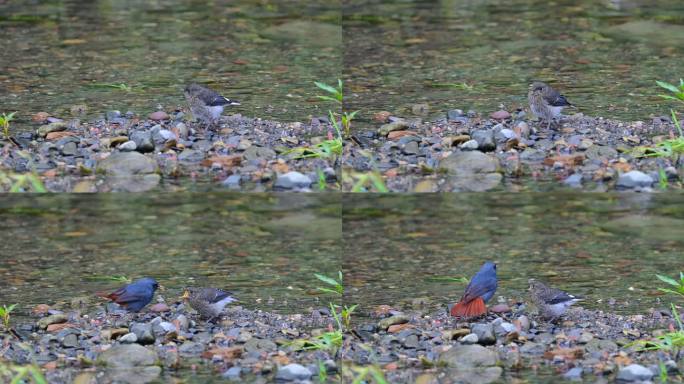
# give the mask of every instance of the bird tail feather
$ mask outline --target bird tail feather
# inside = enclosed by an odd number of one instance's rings
[[[451,315],[455,317],[469,318],[476,317],[486,314],[487,310],[484,301],[481,297],[479,297],[466,303],[465,304],[462,300],[452,307],[451,311]]]

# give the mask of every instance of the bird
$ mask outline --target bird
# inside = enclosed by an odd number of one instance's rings
[[[226,305],[230,303],[238,300],[230,295],[233,293],[221,289],[213,288],[199,288],[189,287],[191,288],[186,288],[182,298],[187,300],[193,309],[195,309],[199,314],[201,318],[209,320],[218,317]]]
[[[159,287],[158,282],[154,279],[149,277],[145,277],[128,284],[109,294],[102,295],[102,297],[107,298],[123,307],[127,310],[137,312],[150,303],[153,298],[155,292]]]
[[[236,106],[241,104],[238,101],[229,99],[221,95],[215,91],[195,83],[187,86],[184,90],[184,94],[192,114],[195,118],[207,125],[209,127],[217,125],[225,106]]]
[[[553,120],[559,116],[564,107],[572,105],[565,97],[552,87],[542,82],[536,81],[529,86],[528,97],[530,108],[534,115],[547,122],[547,129],[549,129]]]
[[[464,294],[458,303],[451,307],[450,314],[455,317],[469,318],[476,317],[486,314],[487,311],[485,303],[492,298],[497,288],[496,264],[492,262],[485,262],[478,272],[472,278],[466,288]]]
[[[529,279],[530,288],[529,289],[532,301],[540,310],[540,315],[544,318],[553,321],[561,317],[567,310],[570,306],[579,301],[583,300],[582,298],[578,297],[561,290],[546,286],[546,285],[534,279]]]

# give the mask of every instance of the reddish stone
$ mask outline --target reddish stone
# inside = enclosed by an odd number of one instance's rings
[[[490,117],[493,119],[502,120],[509,119],[511,116],[512,115],[508,112],[504,110],[501,110],[491,113]]]
[[[166,112],[162,111],[158,111],[151,113],[149,116],[150,119],[158,121],[161,120],[165,120],[169,119],[169,116]]]

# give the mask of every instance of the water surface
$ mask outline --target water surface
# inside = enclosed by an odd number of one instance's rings
[[[470,277],[488,260],[498,263],[499,288],[496,296],[525,300],[528,278],[533,277],[586,298],[585,307],[621,313],[644,313],[650,308],[665,307],[672,298],[662,297],[656,287],[664,285],[655,278],[656,273],[674,275],[684,268],[684,194],[583,194],[555,192],[551,193],[481,194],[345,195],[343,201],[343,263],[349,288],[345,302],[360,303],[366,309],[381,304],[408,307],[414,298],[428,298],[434,308],[456,301],[462,295],[465,284],[440,280],[445,277]]]
[[[361,116],[367,119],[375,112],[385,110],[404,116],[411,116],[411,104],[428,102],[431,112],[427,116],[443,115],[447,109],[474,109],[487,115],[503,104],[509,111],[526,105],[527,86],[533,80],[543,80],[557,86],[584,114],[629,120],[648,120],[651,115],[667,115],[671,105],[656,96],[662,90],[655,85],[655,79],[677,83],[683,72],[682,59],[684,51],[684,2],[677,0],[564,0],[551,2],[532,0],[496,0],[474,1],[450,0],[426,1],[348,0],[343,13],[344,75],[351,89],[346,108],[365,112]]]

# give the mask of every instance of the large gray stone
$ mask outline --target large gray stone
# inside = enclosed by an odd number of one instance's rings
[[[307,188],[311,185],[312,181],[309,177],[301,173],[295,171],[291,171],[277,177],[274,187],[284,189],[298,189]]]
[[[480,345],[459,345],[441,354],[438,360],[452,368],[462,369],[495,366],[497,363],[497,353]]]
[[[652,177],[640,171],[636,170],[633,170],[626,173],[621,174],[617,182],[617,187],[620,188],[630,189],[639,187],[640,188],[651,187],[654,182]]]
[[[620,369],[617,376],[617,380],[628,381],[646,381],[651,379],[654,374],[651,370],[641,365],[637,364],[631,364],[627,366]]]
[[[138,344],[119,344],[101,353],[97,360],[98,363],[113,368],[129,368],[154,365],[157,359],[157,356],[155,352]]]
[[[155,173],[157,170],[157,164],[153,159],[137,152],[118,152],[111,155],[98,163],[97,170],[109,175],[120,176],[124,176],[148,174]]]
[[[308,380],[312,375],[311,371],[307,368],[299,364],[293,364],[289,364],[279,368],[276,374],[276,380],[291,381],[299,381]]]
[[[458,176],[462,175],[483,174],[496,172],[499,167],[499,162],[497,158],[490,156],[478,151],[470,151],[466,152],[458,152],[451,155],[440,161],[439,167],[447,171],[449,174]]]

